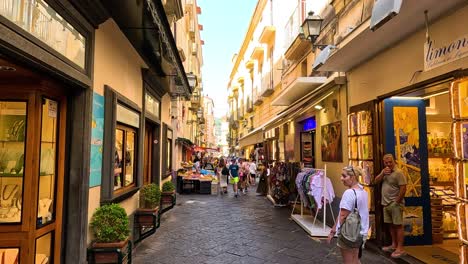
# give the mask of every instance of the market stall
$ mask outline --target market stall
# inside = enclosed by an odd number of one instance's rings
[[[217,187],[216,190],[211,186],[216,187],[218,184],[218,180],[213,170],[209,170],[201,169],[197,168],[189,163],[182,164],[183,169],[178,170],[178,185],[180,184],[178,192],[182,194],[198,193],[201,194],[211,194],[213,189],[215,194],[217,191]]]

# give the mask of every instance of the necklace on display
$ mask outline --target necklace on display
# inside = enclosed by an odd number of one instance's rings
[[[15,194],[16,194],[18,187],[18,185],[7,185],[3,188],[2,195],[2,200],[9,200]],[[10,189],[9,191],[8,193],[8,189]],[[7,188],[10,187],[12,188]]]

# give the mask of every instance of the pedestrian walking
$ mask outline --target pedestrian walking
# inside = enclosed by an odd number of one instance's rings
[[[366,241],[369,227],[369,219],[368,196],[362,185],[358,184],[358,178],[363,175],[363,170],[359,167],[348,166],[343,168],[341,176],[342,183],[348,188],[343,194],[340,204],[340,208],[338,220],[332,228],[327,239],[330,244],[332,238],[338,233],[338,237],[337,246],[340,248],[343,259],[343,263],[348,264],[360,264],[360,259],[362,254],[362,250]]]
[[[256,164],[254,160],[255,159],[252,159],[249,165],[249,171],[250,175],[251,185],[255,185],[256,184],[256,180],[257,168]]]
[[[403,219],[404,204],[405,204],[404,198],[406,191],[407,180],[401,169],[396,166],[394,158],[392,154],[385,154],[383,160],[385,168],[375,177],[375,184],[382,182],[381,194],[381,202],[383,209],[384,222],[389,229],[392,240],[392,244],[381,249],[386,252],[392,252],[391,257],[396,258],[400,258],[406,254],[403,247],[404,238]]]
[[[259,195],[263,195],[263,196],[267,195],[268,188],[267,183],[267,179],[269,171],[265,163],[261,166],[260,170],[260,174],[259,183],[256,191]]]
[[[243,179],[242,184],[243,192],[245,195],[247,191],[248,193],[248,188],[250,185],[250,174],[249,167],[250,169],[250,164],[248,160],[244,160],[242,164],[241,169],[243,173]]]
[[[230,181],[232,185],[233,183],[233,189],[234,195],[237,199],[238,195],[238,191],[239,173],[239,167],[236,163],[236,160],[234,159],[231,160],[231,166],[230,164],[229,169]]]
[[[218,169],[218,180],[220,187],[222,195],[223,193],[227,193],[227,186],[228,182],[229,170],[226,166],[225,162],[223,158],[221,158],[219,162]]]

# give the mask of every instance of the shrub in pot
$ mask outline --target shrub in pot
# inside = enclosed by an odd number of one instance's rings
[[[162,187],[162,192],[165,193],[169,193],[169,192],[173,193],[175,191],[175,187],[173,183],[170,181],[168,181],[164,183]]]
[[[136,216],[137,217],[136,222],[142,226],[154,226],[154,220],[158,213],[161,199],[161,191],[159,186],[153,183],[143,186],[140,190],[140,207],[137,211]]]
[[[173,206],[175,203],[175,188],[174,184],[170,181],[166,181],[162,186],[162,204],[170,204],[170,206]]]
[[[93,249],[105,248],[109,249],[110,248],[119,249],[123,252],[126,252],[130,230],[129,229],[129,221],[125,210],[119,204],[106,204],[96,209],[91,219],[90,226],[93,232],[95,239],[92,245]],[[94,256],[94,263],[118,263],[118,253],[114,252],[103,252],[95,251]]]

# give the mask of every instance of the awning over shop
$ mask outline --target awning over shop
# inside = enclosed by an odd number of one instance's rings
[[[305,95],[321,85],[326,81],[327,77],[298,77],[288,86],[282,90],[280,94],[272,101],[271,105],[278,106],[288,106]]]
[[[262,130],[257,128],[250,133],[243,137],[239,139],[239,147],[242,148],[246,146],[252,145],[263,142],[263,132]],[[261,129],[263,127],[262,125]]]
[[[194,151],[218,151],[219,153],[220,149],[221,148],[214,148],[204,147],[198,146],[194,146]]]
[[[311,108],[324,99],[332,94],[334,89],[337,85],[341,85],[346,83],[346,76],[340,76],[339,73],[335,73],[324,82],[324,83],[308,94],[302,98],[293,103],[292,106],[280,113],[274,118],[265,124],[264,124],[262,128],[269,129],[275,127],[284,123],[288,120],[294,118],[299,115]]]
[[[341,41],[323,64],[317,66],[316,71],[333,71],[346,72],[368,60],[396,43],[409,36],[409,35],[425,26],[424,15],[424,11],[428,9],[429,19],[429,24],[437,19],[443,14],[456,7],[466,2],[466,0],[452,0],[448,1],[432,0],[427,0],[423,1],[403,1],[399,14],[389,20],[374,31],[371,30],[371,23],[372,17],[361,24]]]
[[[194,144],[191,141],[191,140],[185,138],[179,137],[178,137],[175,142],[177,145],[177,143],[189,148],[192,148]]]

